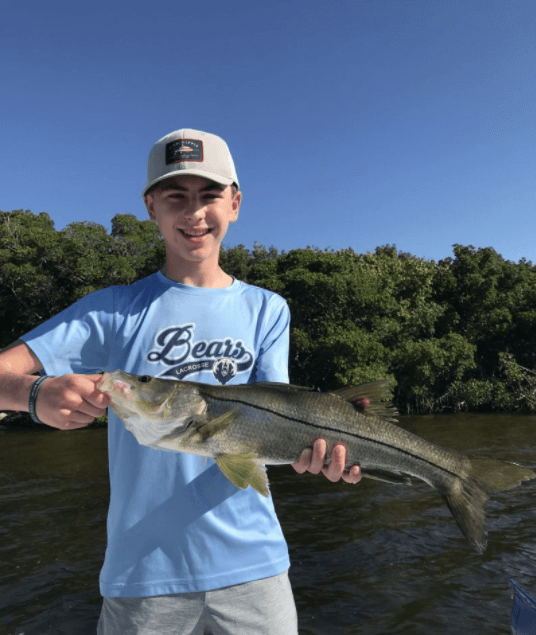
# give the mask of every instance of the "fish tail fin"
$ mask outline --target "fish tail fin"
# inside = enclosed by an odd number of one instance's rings
[[[440,488],[440,492],[466,538],[477,553],[483,553],[487,544],[487,536],[484,506],[490,492],[507,490],[515,487],[524,481],[534,478],[536,474],[531,470],[518,465],[490,459],[467,459],[469,470],[469,476],[465,478],[454,478],[449,481],[449,486]]]
[[[535,472],[529,469],[513,463],[509,463],[498,460],[488,459],[469,459],[470,465],[470,476],[480,482],[490,491],[503,491],[511,489],[515,487],[524,481],[532,479],[536,476]]]
[[[484,508],[488,495],[486,490],[479,482],[472,478],[463,479],[456,477],[450,480],[448,487],[440,487],[439,491],[455,519],[462,532],[474,550],[480,554],[485,551],[487,544],[487,534],[485,513]]]

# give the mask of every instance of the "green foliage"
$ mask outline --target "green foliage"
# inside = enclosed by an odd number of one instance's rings
[[[75,222],[58,232],[47,213],[35,215],[27,211],[17,210],[12,212],[0,212],[0,345],[4,346],[85,295],[97,289],[116,284],[128,284],[160,268],[164,261],[164,247],[154,224],[149,221],[139,221],[132,215],[117,215],[112,222],[112,236],[102,226],[91,222]]]
[[[48,215],[44,213],[35,216],[29,212],[20,210],[10,213],[0,212],[0,320],[3,344],[14,339],[24,330],[41,322],[64,306],[65,292],[56,283],[61,277],[65,267],[62,262],[63,246],[62,235],[54,231],[53,223]]]
[[[437,263],[400,252],[392,245],[379,246],[374,253],[358,254],[351,249],[335,251],[308,248],[282,252],[256,244],[251,251],[242,245],[221,250],[221,266],[229,273],[246,282],[270,289],[286,297],[292,313],[290,362],[291,382],[328,390],[383,378],[392,378],[397,406],[403,412],[428,412],[483,409],[536,411],[536,322],[536,269],[529,261],[509,262],[490,248],[454,245],[453,256]],[[125,214],[113,217],[111,232],[92,222],[76,222],[57,232],[49,216],[18,210],[0,213],[0,345],[7,344],[89,292],[113,284],[128,284],[161,268],[165,258],[164,245],[154,224]]]
[[[472,345],[462,336],[456,333],[451,333],[439,339],[435,338],[419,341],[405,340],[397,349],[393,357],[397,373],[401,378],[398,386],[399,396],[406,405],[407,410],[432,412],[441,408],[443,402],[447,399],[450,386],[455,382],[459,382],[477,367],[474,358],[476,346]]]

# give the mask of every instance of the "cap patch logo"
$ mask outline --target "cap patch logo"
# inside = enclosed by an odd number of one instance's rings
[[[165,153],[166,165],[185,161],[192,162],[203,162],[203,141],[192,139],[179,139],[166,144]]]

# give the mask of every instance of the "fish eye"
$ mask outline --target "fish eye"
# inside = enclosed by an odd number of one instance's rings
[[[151,377],[147,375],[143,375],[143,376],[138,377],[138,382],[142,383],[146,383],[151,381],[152,377]]]

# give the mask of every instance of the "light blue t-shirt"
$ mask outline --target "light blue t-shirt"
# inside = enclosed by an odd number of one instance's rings
[[[108,427],[111,494],[107,525],[108,543],[99,586],[103,597],[138,597],[215,589],[283,573],[289,566],[288,550],[270,497],[266,499],[249,487],[240,491],[221,473],[213,460],[193,455],[152,449],[139,444],[110,410]],[[221,289],[188,287],[157,273],[129,286],[116,286],[90,294],[22,338],[38,357],[47,374],[90,373],[120,369],[132,373],[217,384],[263,381],[287,382],[289,312],[286,302],[276,294],[235,280],[231,286]]]

